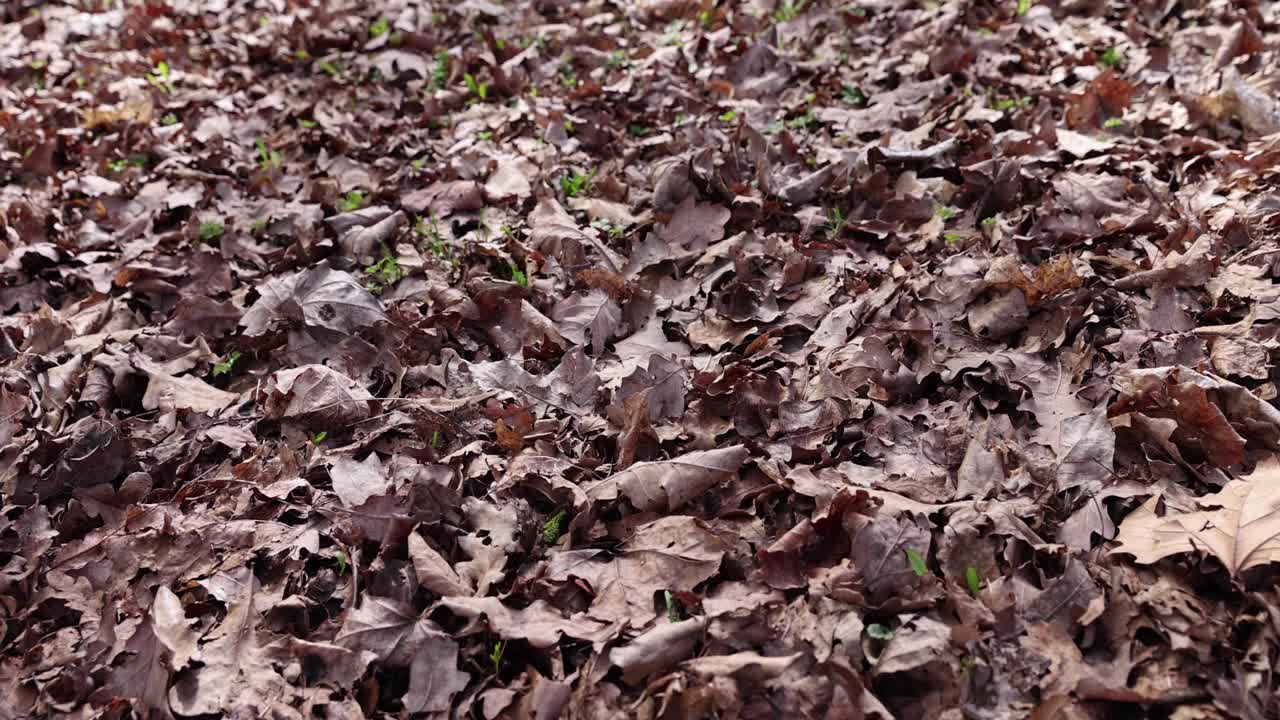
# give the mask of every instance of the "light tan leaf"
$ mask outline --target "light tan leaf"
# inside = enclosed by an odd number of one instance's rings
[[[613,475],[588,488],[588,496],[598,500],[614,500],[621,493],[626,495],[633,505],[641,511],[671,511],[699,496],[731,474],[737,472],[748,456],[748,451],[742,444],[708,451],[697,451],[664,461],[638,463],[623,471]]]
[[[1229,482],[1221,491],[1197,500],[1201,510],[1183,513],[1159,513],[1160,496],[1154,497],[1132,513],[1122,523],[1117,539],[1120,545],[1111,552],[1132,554],[1138,563],[1149,564],[1174,554],[1200,550],[1209,552],[1218,558],[1233,576],[1251,568],[1280,561],[1280,461],[1273,457],[1262,463],[1250,476]]]

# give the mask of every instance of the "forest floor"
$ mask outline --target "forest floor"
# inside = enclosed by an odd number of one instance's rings
[[[0,718],[897,718],[901,719],[1280,718],[1280,459],[1279,127],[1280,3],[1207,1],[693,2],[171,0],[167,2],[7,2],[0,39],[0,667]]]

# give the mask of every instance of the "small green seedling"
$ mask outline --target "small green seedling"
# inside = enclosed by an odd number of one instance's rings
[[[980,579],[976,567],[970,564],[966,569],[965,574],[966,583],[972,596],[977,597],[980,591]]]
[[[318,123],[313,120],[304,118],[299,120],[299,126],[304,129],[313,129],[317,127]]]
[[[718,118],[721,122],[728,123],[732,123],[737,117],[737,110],[730,109],[719,115]]]
[[[565,524],[568,519],[568,509],[562,508],[553,515],[544,523],[542,535],[545,542],[549,544],[556,542],[563,533]]]
[[[161,124],[164,126],[170,126],[178,123],[179,121],[177,117],[174,113],[166,113],[161,119]]]
[[[492,139],[493,135],[493,131],[481,131],[476,133],[477,140],[482,141],[487,141]]]
[[[561,189],[565,196],[571,198],[581,196],[589,187],[597,172],[598,168],[592,170],[586,175],[581,174],[576,171],[572,171],[562,176],[559,181]]]
[[[442,49],[437,53],[434,67],[432,71],[431,86],[434,89],[439,89],[444,87],[448,79],[449,71],[449,56],[447,50]]]
[[[935,201],[933,205],[934,214],[941,217],[943,221],[948,221],[958,215],[959,211],[953,208],[945,206]]]
[[[268,218],[262,217],[253,221],[251,225],[251,232],[254,234],[260,234],[266,229],[268,222]]]
[[[258,154],[260,168],[264,173],[281,167],[283,163],[283,156],[278,150],[270,149],[269,148],[264,138],[260,137],[256,139],[256,146]]]
[[[847,103],[856,107],[863,107],[867,105],[868,99],[865,93],[858,86],[850,84],[844,84],[842,87],[842,100]]]
[[[336,551],[333,555],[338,564],[338,574],[343,575],[347,573],[348,563],[344,553],[340,551]]]
[[[648,136],[652,131],[650,128],[642,124],[634,123],[627,124],[627,133],[634,137],[641,138]]]
[[[431,447],[437,449],[441,448],[441,438],[439,430],[435,430],[432,435],[431,442]]]
[[[365,201],[364,193],[359,190],[351,190],[336,202],[336,209],[343,213],[355,211],[364,205]]]
[[[486,83],[481,83],[470,73],[464,73],[464,81],[466,86],[473,96],[480,101],[487,99],[488,87]]]
[[[406,271],[384,245],[382,258],[375,263],[365,268],[365,273],[372,276],[366,287],[372,294],[379,294],[386,288],[394,285],[406,276]]]
[[[625,233],[626,228],[621,225],[615,225],[602,218],[592,222],[590,226],[600,230],[608,234],[611,238],[618,239],[622,238]]]
[[[827,235],[833,238],[838,236],[842,231],[846,224],[847,220],[842,210],[838,207],[833,207],[829,213],[828,221],[825,227]]]
[[[502,641],[495,643],[489,655],[489,659],[493,665],[495,673],[500,671],[500,670],[506,643],[506,641]]]
[[[963,241],[965,237],[962,233],[954,232],[945,232],[942,237],[947,244],[957,244]]]
[[[1099,59],[1099,63],[1103,66],[1108,68],[1117,69],[1123,67],[1126,61],[1122,54],[1114,47],[1109,47],[1103,53]]]
[[[387,34],[389,31],[389,22],[384,18],[380,18],[369,26],[369,35],[375,38]]]
[[[981,220],[981,225],[984,227],[990,228],[995,226],[997,222],[997,216],[990,216]]]
[[[312,435],[310,441],[312,445],[318,445],[324,442],[328,435],[328,431],[321,431]]]
[[[234,366],[241,356],[240,351],[233,351],[227,355],[223,361],[214,364],[211,371],[211,376],[215,378],[225,375],[231,374],[234,370]]]
[[[156,88],[168,94],[172,94],[174,91],[173,85],[169,82],[170,68],[166,61],[161,60],[154,68],[151,73],[146,76],[146,80]]]
[[[605,68],[609,70],[615,70],[624,69],[630,66],[630,62],[625,50],[617,50],[610,53],[605,64]]]
[[[774,13],[774,19],[778,22],[787,22],[796,18],[803,10],[806,5],[808,0],[799,0],[799,3],[792,0],[783,0]]]
[[[220,238],[224,231],[224,227],[221,223],[215,222],[202,222],[199,227],[198,232],[198,236],[201,241],[208,242]]]
[[[325,73],[331,77],[336,77],[340,74],[341,70],[339,66],[327,60],[320,60],[317,66]]]
[[[128,165],[128,161],[121,159],[107,161],[107,167],[113,172],[122,172]]]
[[[1125,126],[1125,122],[1122,118],[1112,117],[1105,120],[1102,127],[1109,130],[1119,128]]]
[[[1032,98],[1024,96],[1020,98],[999,98],[993,104],[994,109],[1001,111],[1007,111],[1013,109],[1030,106],[1032,102]]]
[[[1016,11],[1016,15],[1019,17],[1025,16],[1034,4],[1034,0],[1017,0]]]
[[[673,594],[668,590],[664,590],[664,599],[666,607],[668,620],[671,622],[677,622],[682,619],[682,615],[680,606],[676,601]]]
[[[793,129],[801,129],[812,125],[816,120],[813,114],[812,108],[810,108],[802,115],[792,119],[787,122],[787,126]]]
[[[684,28],[685,22],[683,19],[675,19],[666,26],[664,34],[659,39],[659,44],[663,46],[676,46],[682,44],[680,34]]]
[[[508,266],[512,281],[524,288],[529,288],[529,282],[525,272],[523,272],[515,262],[508,260]]]
[[[882,624],[876,623],[866,626],[866,632],[871,638],[882,641],[887,641],[892,639],[895,633],[893,629]]]
[[[916,551],[910,548],[905,548],[904,550],[909,567],[917,576],[924,577],[928,572],[927,566],[923,557]]]

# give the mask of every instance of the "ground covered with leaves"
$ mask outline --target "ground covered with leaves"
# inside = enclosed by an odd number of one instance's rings
[[[280,0],[43,3],[7,2],[0,42],[0,696],[0,718],[1039,718],[1280,718],[1280,575],[1280,353],[1279,134],[1280,13],[1273,3],[1172,1],[743,2],[287,2]]]

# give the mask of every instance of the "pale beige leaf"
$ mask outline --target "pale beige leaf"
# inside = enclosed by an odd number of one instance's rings
[[[1280,562],[1280,461],[1273,457],[1261,464],[1247,477],[1229,482],[1220,492],[1198,499],[1199,511],[1182,513],[1170,511],[1158,515],[1160,497],[1154,497],[1128,516],[1121,525],[1117,539],[1120,545],[1111,552],[1132,554],[1138,563],[1149,564],[1174,554],[1195,551],[1206,551],[1218,557],[1232,575],[1272,562]]]

